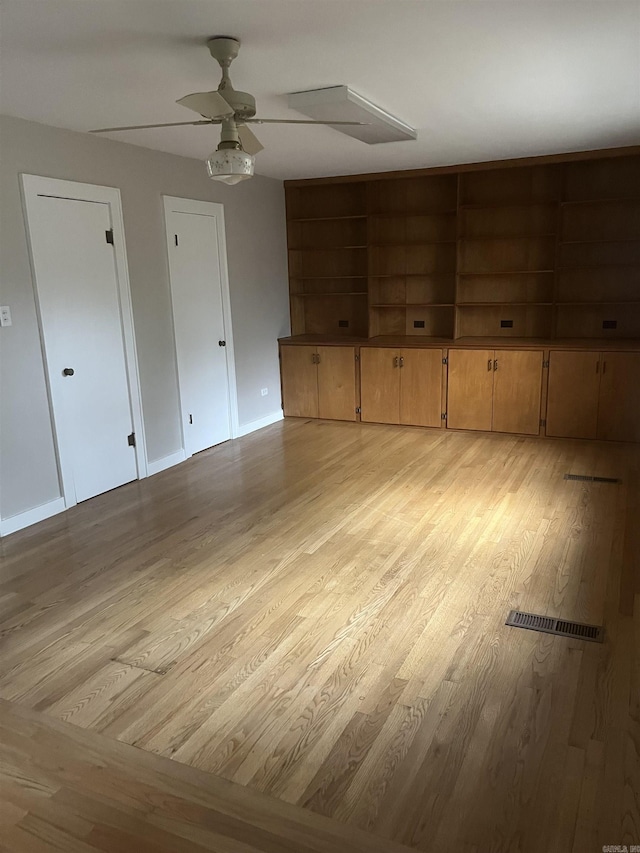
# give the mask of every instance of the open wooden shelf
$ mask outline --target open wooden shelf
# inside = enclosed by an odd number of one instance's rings
[[[446,276],[450,277],[455,275],[455,273],[436,271],[438,272],[424,273],[400,273],[378,274],[370,274],[368,278],[376,279],[395,278],[399,277],[414,278],[423,278],[427,276]]]
[[[532,233],[517,233],[499,236],[472,236],[460,237],[457,242],[459,243],[478,242],[493,242],[507,239],[550,238],[555,239],[556,235],[555,232],[551,233]]]
[[[345,296],[368,296],[367,291],[334,291],[330,292],[320,292],[316,293],[312,292],[296,292],[292,294],[294,297],[315,298],[329,298]]]
[[[540,269],[524,270],[520,270],[500,270],[496,271],[488,270],[477,272],[461,272],[457,273],[462,277],[485,276],[494,276],[498,275],[503,276],[524,275],[547,274],[553,274],[555,269]]]
[[[594,198],[574,200],[564,200],[559,202],[561,206],[588,205],[617,203],[636,202],[640,202],[640,196],[629,195],[631,196],[622,196],[603,198]]]
[[[408,247],[415,246],[438,245],[454,245],[458,242],[455,239],[451,240],[432,240],[426,239],[422,241],[416,241],[378,242],[369,244],[372,248],[391,247],[401,246]]]
[[[344,279],[356,279],[358,278],[365,279],[368,277],[365,275],[323,275],[325,276],[317,275],[306,275],[304,276],[289,276],[293,280],[321,280]]]
[[[287,221],[291,222],[313,222],[336,221],[356,219],[362,219],[366,220],[367,216],[366,214],[354,214],[356,215],[338,216],[312,217],[306,217],[292,218]]]
[[[380,303],[371,305],[372,308],[392,308],[396,309],[401,308],[451,308],[455,307],[455,303],[387,303],[385,304]]]
[[[492,306],[516,306],[525,305],[530,306],[551,305],[555,304],[551,302],[517,301],[489,301],[481,302],[458,302],[455,304],[459,307]]]
[[[590,301],[557,301],[556,304],[560,306],[563,305],[577,305],[581,306],[592,305],[596,306],[619,305],[640,305],[640,299],[635,300],[597,301],[588,300]]]
[[[594,270],[617,269],[640,269],[640,262],[636,263],[609,263],[574,266],[559,266],[557,270],[561,272],[563,271]]]
[[[637,243],[640,238],[620,238],[616,239],[606,238],[602,238],[598,239],[570,240],[562,240],[559,242],[563,245],[577,245],[611,243]]]
[[[286,187],[292,330],[296,334],[392,339],[409,336],[417,341],[493,338],[497,340],[626,339],[640,334],[640,158],[636,151],[626,156],[607,156],[524,165],[416,173],[296,181]]]

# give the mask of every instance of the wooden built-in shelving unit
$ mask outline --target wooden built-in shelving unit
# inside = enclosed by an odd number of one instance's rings
[[[292,335],[360,338],[403,336],[452,340],[477,337],[541,339],[579,338],[616,339],[640,337],[640,155],[637,148],[622,152],[584,155],[584,159],[536,158],[524,165],[501,164],[286,183]]]
[[[414,335],[448,337],[453,334],[455,290],[457,181],[455,174],[398,181],[373,181],[368,185],[369,233],[369,335]]]
[[[338,335],[343,328],[350,335],[366,337],[368,333],[367,284],[368,268],[367,189],[365,184],[351,185],[314,185],[301,192],[293,191],[287,192],[287,218],[292,327],[311,333],[326,334],[329,327]]]

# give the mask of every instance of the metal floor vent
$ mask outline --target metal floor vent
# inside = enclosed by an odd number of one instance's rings
[[[609,483],[616,484],[620,482],[620,480],[616,478],[601,477],[597,476],[572,474],[566,473],[563,479],[568,480],[588,482]]]
[[[556,635],[602,643],[604,638],[604,630],[601,626],[597,626],[574,622],[541,615],[512,610],[509,614],[505,623],[508,626],[523,628]]]

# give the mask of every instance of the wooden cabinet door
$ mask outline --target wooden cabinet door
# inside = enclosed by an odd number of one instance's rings
[[[419,426],[440,427],[442,422],[442,351],[438,349],[403,349],[400,354],[400,423]]]
[[[500,432],[538,435],[540,430],[540,409],[542,386],[542,371],[543,351],[509,350],[496,350],[494,354],[493,412],[492,430]]]
[[[601,376],[597,428],[597,438],[602,439],[624,441],[640,441],[640,353],[622,353],[606,352],[601,354]]]
[[[551,351],[550,356],[549,377],[546,422],[546,434],[550,436],[580,438],[595,438],[597,430],[600,377],[600,353],[594,352]]]
[[[355,421],[356,417],[356,374],[355,351],[354,347],[330,346],[319,346],[317,350],[318,392],[318,416],[322,418]]]
[[[491,430],[492,424],[493,368],[494,350],[459,350],[453,349],[449,351],[447,419],[447,426],[454,429]]]
[[[402,352],[389,348],[362,347],[360,353],[361,377],[361,420],[369,422],[398,424],[400,415],[400,373],[399,360]]]
[[[281,368],[284,414],[288,416],[305,417],[318,417],[318,368],[315,361],[316,357],[316,348],[311,346],[282,346],[281,351]]]

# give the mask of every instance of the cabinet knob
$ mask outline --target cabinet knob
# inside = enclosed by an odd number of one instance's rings
[[[399,365],[399,357],[397,356],[395,357],[394,358],[394,367],[398,367]]]
[[[404,357],[401,356],[399,359],[399,366],[402,368],[404,365]]]
[[[65,376],[73,376],[75,372],[73,368],[64,368],[62,372],[64,377]]]
[[[487,370],[490,371],[492,370],[492,359],[488,359]]]
[[[498,359],[494,360],[493,369],[495,372],[498,368]]]

